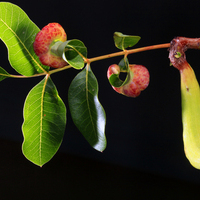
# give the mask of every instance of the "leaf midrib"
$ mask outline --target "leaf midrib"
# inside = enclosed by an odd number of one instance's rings
[[[1,22],[11,31],[18,40],[19,42],[24,48],[31,58],[36,64],[43,72],[46,72],[46,70],[44,70],[41,66],[35,59],[25,45],[22,41],[14,31],[12,28],[10,28],[8,24],[1,18],[0,17]]]
[[[86,100],[89,113],[89,114],[91,121],[93,129],[93,131],[95,134],[96,137],[96,134],[93,121],[90,107],[89,103],[89,99],[88,95],[89,91],[88,86],[88,77],[89,65],[87,65],[86,68]]]
[[[49,76],[50,75],[47,75],[43,86],[41,98],[41,108],[40,123],[40,134],[39,132],[40,138],[39,150],[40,162],[40,166],[42,162],[42,138],[43,124],[44,104],[44,96],[47,83]]]

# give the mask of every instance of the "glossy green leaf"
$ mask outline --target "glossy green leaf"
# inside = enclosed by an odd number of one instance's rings
[[[90,66],[88,64],[73,80],[69,88],[68,94],[69,106],[72,118],[75,124],[78,128],[85,138],[93,148],[99,151],[103,151],[106,147],[107,141],[106,143],[105,131],[106,117],[105,112],[103,108],[98,99],[98,83],[96,78],[91,70]]]
[[[6,78],[10,77],[10,74],[1,67],[0,68],[0,81],[4,80]]]
[[[130,69],[129,71],[129,63],[127,58],[123,58],[119,63],[118,65],[120,68],[120,73],[118,74],[113,74],[109,77],[109,81],[112,86],[116,87],[120,87],[129,83],[130,81],[131,80],[132,80],[134,74],[133,73]],[[124,81],[121,80],[120,77],[119,78],[121,72],[125,72],[126,73],[126,77]]]
[[[66,123],[66,108],[64,104],[58,94],[57,90],[50,77],[47,76],[30,91],[26,99],[24,107],[24,122],[22,128],[24,139],[22,149],[24,154],[26,158],[37,165],[42,166],[52,158],[57,151],[62,141],[65,129]]]
[[[9,59],[11,66],[19,73],[25,76],[29,76],[46,71],[48,71],[49,67],[45,66],[40,63],[39,59],[36,55],[33,48],[33,43],[35,39],[36,34],[39,32],[39,28],[31,21],[23,10],[17,6],[13,4],[4,2],[0,2],[0,39],[4,42],[8,49]]]
[[[142,38],[139,36],[135,36],[125,35],[119,32],[115,32],[114,34],[114,38],[115,46],[120,49],[123,50],[124,50],[129,47],[131,47],[138,43],[138,41]]]
[[[84,59],[87,58],[87,49],[82,41],[75,39],[74,40],[70,40],[65,42],[60,42],[60,41],[56,43],[51,47],[51,51],[57,55],[60,56],[62,56],[64,60],[70,64],[73,68],[78,69],[82,69],[84,66]]]

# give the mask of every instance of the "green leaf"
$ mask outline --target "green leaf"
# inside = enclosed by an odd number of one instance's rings
[[[138,43],[138,41],[142,38],[139,36],[135,36],[125,35],[119,32],[115,32],[114,34],[114,38],[115,46],[121,50],[125,50],[126,48],[131,47]]]
[[[124,72],[126,73],[126,77],[124,81],[121,80],[119,76],[120,74],[121,73],[117,74],[113,74],[109,77],[109,81],[112,86],[116,87],[120,87],[129,83],[132,79],[134,75],[132,71],[130,70],[129,69],[129,62],[127,57],[125,58],[124,58],[120,61],[118,65],[120,68],[120,72]]]
[[[10,74],[1,67],[0,68],[0,81],[4,80],[6,78],[10,77]]]
[[[106,147],[107,141],[106,143],[105,131],[106,117],[105,112],[103,108],[98,99],[98,83],[96,78],[91,70],[90,66],[88,64],[73,80],[69,88],[68,94],[69,106],[72,118],[75,124],[85,138],[93,148],[97,150],[102,152]]]
[[[123,85],[123,81],[119,78],[119,74],[113,74],[109,77],[109,81],[112,86],[117,87],[121,87]]]
[[[62,56],[64,60],[70,64],[73,68],[78,69],[82,69],[84,66],[84,59],[88,58],[87,57],[87,49],[82,41],[75,39],[73,40],[69,40],[65,42],[62,43],[60,42],[55,43],[53,47],[52,45],[51,51],[59,56]]]
[[[19,73],[25,76],[29,76],[47,71],[48,71],[49,67],[45,66],[40,63],[39,59],[36,55],[33,48],[33,43],[35,39],[36,34],[39,32],[39,28],[31,21],[23,10],[17,6],[13,4],[4,2],[0,2],[0,39],[4,42],[8,49],[9,59],[11,66]]]
[[[41,166],[48,162],[54,155],[57,151],[62,141],[65,129],[66,123],[66,108],[64,104],[58,94],[57,90],[50,77],[47,76],[30,91],[26,99],[24,107],[24,122],[22,128],[24,139],[22,149],[24,154],[26,158],[35,164]]]
[[[129,62],[127,57],[125,57],[119,62],[118,66],[120,67],[120,71],[124,72],[128,72],[129,70]]]

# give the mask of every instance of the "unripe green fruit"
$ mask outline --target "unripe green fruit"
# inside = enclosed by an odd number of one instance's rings
[[[145,67],[141,65],[130,64],[129,67],[132,72],[133,72],[133,78],[126,84],[120,87],[116,87],[112,86],[115,91],[126,96],[131,97],[136,97],[140,95],[141,91],[142,91],[148,87],[149,83],[150,76],[149,72],[146,67]],[[108,68],[107,75],[108,79],[113,74],[120,74],[120,68],[117,64],[113,64]]]

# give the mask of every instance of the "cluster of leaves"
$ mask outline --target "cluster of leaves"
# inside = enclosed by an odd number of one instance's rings
[[[20,74],[19,77],[30,77],[44,75],[44,78],[35,86],[29,92],[25,101],[23,114],[24,120],[22,128],[24,139],[22,147],[23,153],[28,160],[39,166],[41,166],[48,162],[55,154],[59,148],[62,141],[66,125],[66,108],[50,76],[52,71],[49,67],[41,64],[33,49],[33,44],[36,35],[40,30],[28,17],[24,11],[14,4],[4,2],[0,2],[0,37],[7,47],[8,51],[10,65]],[[68,100],[70,111],[73,121],[85,138],[93,148],[101,152],[105,149],[107,144],[105,134],[106,115],[104,110],[98,99],[98,82],[90,67],[90,63],[86,64],[87,54],[87,49],[81,40],[73,39],[75,40],[69,40],[63,43],[58,43],[53,46],[52,51],[58,55],[62,56],[69,64],[69,65],[75,69],[81,70],[73,80],[70,85],[68,91]],[[114,38],[116,47],[122,50],[132,46],[138,42],[140,38],[136,36],[129,36],[116,32]],[[10,74],[0,66],[0,82],[6,78],[17,77]],[[119,85],[126,84],[120,82],[118,77],[112,77],[110,81],[112,85]],[[128,60],[124,59],[118,64],[123,68],[128,69]],[[130,77],[127,74],[127,79]]]

